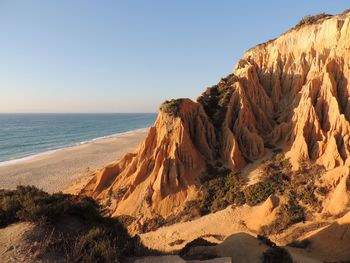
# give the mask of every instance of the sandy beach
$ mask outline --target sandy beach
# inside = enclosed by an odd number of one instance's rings
[[[72,184],[91,174],[93,170],[100,168],[122,157],[126,153],[134,151],[138,145],[146,136],[148,129],[142,129],[97,140],[84,144],[66,148],[57,151],[41,154],[31,159],[26,159],[0,166],[0,188],[13,189],[18,185],[34,185],[50,193],[64,190]]]

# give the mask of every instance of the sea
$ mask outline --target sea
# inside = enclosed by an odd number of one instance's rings
[[[91,114],[16,114],[10,114],[0,114],[0,166],[15,162],[19,160],[32,158],[40,154],[90,142],[96,140],[145,128],[152,127],[156,118],[156,113],[125,113]]]

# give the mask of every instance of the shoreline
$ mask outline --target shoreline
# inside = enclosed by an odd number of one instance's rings
[[[12,159],[4,161],[0,161],[0,167],[3,167],[23,162],[32,160],[38,157],[39,157],[61,151],[71,148],[92,143],[97,141],[104,140],[109,138],[113,138],[138,132],[148,131],[150,127],[145,127],[147,128],[142,128],[119,133],[93,138],[93,139],[86,141],[75,143],[57,148],[58,149],[46,150],[38,153],[34,153],[30,155],[14,159]]]
[[[70,146],[50,151],[47,151],[19,159],[7,161],[0,163],[0,189],[15,189],[17,185],[33,185],[46,191],[51,193],[65,190],[77,181],[99,169],[119,159],[129,152],[133,152],[146,136],[148,132],[149,128],[144,128],[92,139],[87,142],[83,142]]]

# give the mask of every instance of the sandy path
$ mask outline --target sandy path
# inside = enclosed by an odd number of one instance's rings
[[[35,228],[35,226],[29,223],[17,223],[4,228],[0,228],[0,262],[8,263],[13,262],[33,262],[30,259],[31,256],[30,249],[31,242],[27,238],[32,232]]]
[[[122,157],[125,153],[134,151],[137,146],[146,136],[148,129],[143,129],[107,138],[94,141],[90,143],[68,148],[62,150],[41,155],[29,160],[25,160],[3,166],[0,166],[0,188],[12,189],[19,185],[34,185],[46,191],[51,192],[61,191],[68,187],[72,183],[79,179],[90,171],[103,166]]]
[[[162,227],[155,231],[146,233],[140,235],[142,241],[145,246],[154,249],[165,252],[172,252],[181,249],[187,243],[199,237],[203,237],[213,242],[221,242],[227,237],[235,233],[244,232],[249,232],[247,228],[244,225],[242,221],[247,215],[251,209],[247,206],[245,206],[234,208],[230,206],[225,209],[212,214],[207,215],[189,222],[178,223],[167,227]]]

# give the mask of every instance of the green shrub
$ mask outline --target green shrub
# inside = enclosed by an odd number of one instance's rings
[[[201,201],[199,200],[190,200],[192,201],[187,201],[183,210],[179,213],[168,216],[164,221],[164,226],[166,226],[174,224],[180,222],[184,222],[188,221],[193,220],[200,217],[202,215],[201,208]],[[162,225],[159,226],[163,226],[163,223]]]
[[[66,254],[66,262],[115,262],[119,257],[132,254],[138,244],[135,240],[130,237],[122,224],[116,219],[110,218],[106,218],[101,215],[101,209],[95,201],[88,197],[76,196],[59,193],[55,194],[49,194],[32,186],[19,186],[15,191],[0,190],[0,226],[4,227],[12,223],[20,221],[29,221],[39,225],[45,229],[55,229],[55,238],[49,248],[54,249],[53,252],[57,253]],[[74,223],[74,230],[67,227],[67,221]]]
[[[296,28],[300,27],[307,24],[313,24],[324,18],[331,17],[331,15],[324,13],[320,13],[322,14],[313,15],[309,15],[305,16],[299,21],[295,27]]]
[[[65,235],[63,246],[62,244],[56,245],[54,252],[62,251],[65,256],[65,262],[86,262],[90,263],[97,262],[119,262],[118,259],[127,256],[135,255],[136,244],[140,244],[134,239],[130,238],[126,232],[117,224],[109,222],[111,223],[102,224],[89,228],[85,231],[73,236],[74,237]]]
[[[277,161],[278,162],[282,162],[280,161],[284,160],[284,154],[282,152],[278,152],[273,156],[273,160]]]
[[[268,181],[266,182],[260,182],[253,185],[251,185],[244,189],[244,193],[245,199],[248,205],[252,206],[256,205],[261,202],[266,200],[270,195],[274,193],[274,186],[272,182]]]
[[[21,207],[19,201],[10,197],[12,196],[6,196],[4,192],[3,193],[2,197],[0,194],[0,227],[3,227],[8,225],[17,221],[17,211],[19,211],[20,207]]]
[[[225,118],[227,110],[227,106],[232,96],[234,90],[232,86],[238,79],[234,74],[231,74],[226,77],[221,79],[218,85],[215,85],[208,88],[206,90],[197,100],[203,107],[206,113],[211,120],[217,130],[219,130]]]
[[[161,216],[159,215],[154,215],[153,217],[145,220],[141,227],[140,232],[142,233],[151,232],[149,231],[154,231],[159,228],[167,224],[166,220]]]
[[[202,215],[224,209],[230,204],[234,204],[241,205],[245,203],[245,199],[241,189],[243,185],[243,181],[238,173],[233,173],[228,171],[227,169],[222,168],[216,173],[217,177],[212,176],[208,176],[209,180],[205,181],[203,184],[202,196],[200,198],[200,210]]]
[[[241,205],[245,203],[245,198],[241,189],[244,182],[238,173],[229,172],[231,171],[219,164],[216,166],[209,166],[210,175],[202,177],[202,185],[199,196],[196,200],[187,201],[183,210],[179,213],[170,215],[166,219],[156,215],[153,219],[147,219],[140,228],[140,232],[144,233],[146,232],[153,231],[160,227],[170,225],[179,222],[184,222],[198,218],[209,213],[221,210],[232,204],[237,205]]]
[[[293,166],[291,166],[289,158],[281,160],[280,164],[283,170],[284,169],[289,169]]]
[[[217,211],[222,210],[228,206],[228,202],[224,199],[220,199],[218,198],[214,200],[213,201],[211,205],[210,210],[214,212]]]
[[[288,158],[286,158],[280,149],[276,149],[272,158],[264,162],[262,169],[263,173],[261,177],[261,181],[244,189],[245,182],[240,173],[231,171],[218,161],[214,164],[207,164],[207,173],[201,177],[201,182],[200,193],[197,199],[192,201],[186,202],[184,209],[179,213],[173,214],[166,218],[156,218],[152,220],[147,220],[141,228],[142,233],[154,230],[162,226],[170,225],[179,222],[183,222],[195,219],[201,216],[221,210],[230,205],[235,205],[240,206],[246,203],[251,206],[256,205],[264,201],[272,194],[287,196],[290,200],[285,204],[280,207],[277,220],[270,225],[263,228],[263,233],[270,233],[285,229],[291,225],[305,220],[305,216],[311,209],[318,210],[320,203],[314,192],[323,191],[327,190],[316,187],[315,181],[319,178],[324,171],[322,167],[307,161],[303,161],[303,168],[298,171],[293,171]],[[219,87],[214,87],[206,91],[208,96],[213,96],[219,93]],[[299,204],[306,204],[308,205],[305,211]]]
[[[136,221],[136,218],[132,216],[128,215],[121,215],[117,217],[117,219],[121,224],[125,226],[129,226],[134,222]]]
[[[298,189],[298,196],[301,201],[306,205],[309,205],[314,206],[318,205],[317,200],[317,199],[314,193],[316,188],[313,184],[313,183],[308,185],[307,185]]]
[[[171,116],[175,116],[175,117],[179,116],[180,108],[182,100],[183,99],[173,99],[169,101],[168,100],[163,103],[160,107],[160,109],[161,111],[166,113],[170,115]]]
[[[97,203],[90,198],[59,193],[53,194],[51,195],[33,186],[18,186],[16,190],[10,191],[2,190],[0,196],[0,216],[0,226],[6,226],[11,223],[19,221],[28,221],[40,224],[45,223],[55,223],[60,220],[63,216],[76,216],[82,219],[89,220],[94,220],[100,217]]]
[[[350,12],[350,9],[348,9],[344,10],[341,14],[342,15],[346,14]]]
[[[264,235],[275,234],[280,232],[286,229],[290,226],[296,223],[301,222],[305,220],[305,215],[304,210],[294,199],[290,198],[287,203],[281,206],[277,213],[276,220],[271,224],[267,226],[262,227],[261,231]]]
[[[263,253],[262,260],[263,263],[293,263],[293,260],[291,256],[287,250],[283,248],[279,247],[272,247]]]
[[[316,164],[313,164],[304,160],[301,162],[301,166],[299,170],[293,173],[290,184],[291,193],[295,199],[300,201],[307,206],[309,210],[318,211],[320,207],[320,202],[316,196],[314,192],[323,193],[324,197],[327,193],[326,189],[321,187],[314,183],[321,178],[321,176],[325,171],[324,167],[322,167]]]
[[[87,233],[80,236],[75,243],[72,250],[67,253],[69,261],[74,262],[81,262],[92,263],[115,262],[118,255],[114,238],[103,228],[91,228]]]
[[[282,207],[286,208],[281,212],[286,213],[289,219],[289,225],[304,221],[305,219],[305,215],[303,207],[302,207],[294,200],[290,198],[285,206]]]

